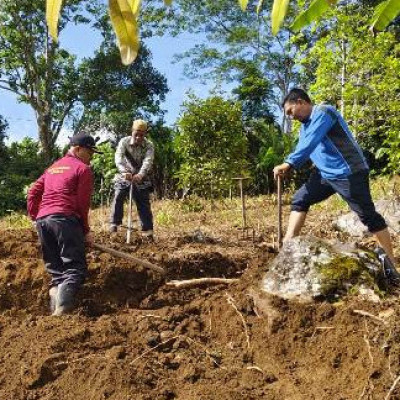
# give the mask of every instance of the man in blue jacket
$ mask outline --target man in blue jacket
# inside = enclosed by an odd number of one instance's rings
[[[385,220],[376,210],[370,194],[369,183],[369,168],[361,149],[353,136],[344,120],[334,107],[326,105],[313,106],[308,94],[301,89],[292,89],[283,101],[284,112],[291,119],[299,120],[302,124],[299,139],[296,149],[288,156],[284,163],[274,168],[274,178],[285,175],[292,169],[296,169],[309,159],[313,162],[317,169],[310,177],[308,181],[296,192],[292,201],[291,210],[286,234],[283,240],[284,242],[298,235],[305,221],[307,213],[311,205],[318,203],[337,193],[347,202],[350,207],[359,217],[361,221],[376,238],[384,252],[380,251],[383,263],[389,279],[396,284],[400,284],[400,277],[395,268],[395,260],[390,236]]]

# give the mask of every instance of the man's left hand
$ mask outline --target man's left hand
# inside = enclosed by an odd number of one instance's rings
[[[138,174],[134,174],[136,175],[133,175],[132,180],[132,182],[137,183],[141,183],[143,178],[142,175]]]

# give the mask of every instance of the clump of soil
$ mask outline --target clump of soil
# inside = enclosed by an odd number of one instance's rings
[[[391,400],[400,399],[400,385],[391,387],[400,373],[400,307],[397,296],[389,295],[378,304],[351,297],[337,305],[324,302],[303,305],[274,298],[270,304],[270,316],[259,315],[249,293],[275,255],[250,240],[238,242],[231,238],[200,242],[189,240],[183,235],[172,237],[161,234],[155,243],[143,242],[137,237],[131,245],[126,245],[122,234],[112,237],[98,233],[95,240],[160,265],[167,271],[166,278],[120,259],[92,250],[88,254],[90,276],[79,296],[80,307],[73,315],[51,318],[48,311],[48,277],[44,269],[35,232],[28,230],[8,230],[0,233],[0,399],[25,400],[71,399],[156,400],[182,399],[186,400],[299,399],[384,399],[389,393]],[[239,282],[231,285],[201,286],[188,289],[175,289],[164,285],[167,280],[201,277],[240,278]]]

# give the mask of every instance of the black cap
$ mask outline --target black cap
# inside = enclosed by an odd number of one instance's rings
[[[76,134],[70,138],[70,145],[73,146],[78,146],[88,148],[99,154],[103,154],[104,153],[96,149],[96,140],[91,136],[90,135],[83,132],[81,132]]]

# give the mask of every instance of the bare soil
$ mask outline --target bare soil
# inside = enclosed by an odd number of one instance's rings
[[[167,270],[166,279],[126,261],[92,250],[87,253],[90,276],[79,296],[80,306],[73,315],[51,318],[48,309],[48,288],[49,278],[44,270],[36,234],[32,229],[0,231],[0,400],[101,400],[167,400],[171,399],[194,400],[241,400],[246,399],[291,400],[400,399],[400,307],[397,294],[393,293],[376,303],[350,297],[339,303],[296,304],[274,299],[275,316],[272,321],[258,313],[249,294],[275,255],[271,247],[249,240],[238,240],[237,234],[203,238],[197,243],[194,236],[160,230],[156,243],[144,242],[136,235],[131,245],[125,244],[123,232],[112,237],[100,232],[95,235],[98,242],[158,264]],[[177,289],[167,287],[164,281],[199,277],[241,278],[236,284]],[[317,217],[314,221],[323,237],[330,228]],[[373,316],[363,316],[353,310],[363,310]]]

